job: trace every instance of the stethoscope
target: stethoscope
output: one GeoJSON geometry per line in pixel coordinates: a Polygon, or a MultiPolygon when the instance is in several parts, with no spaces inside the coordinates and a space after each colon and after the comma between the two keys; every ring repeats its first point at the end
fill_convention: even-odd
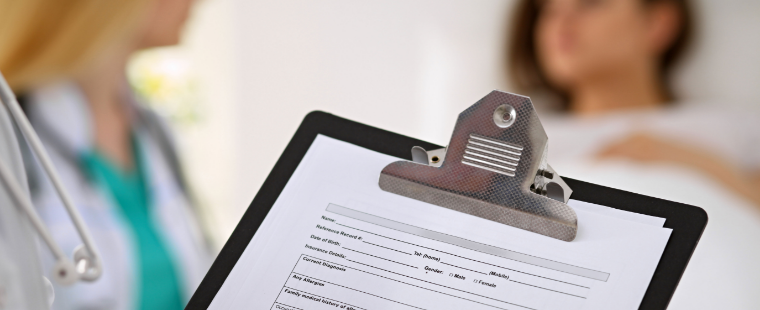
{"type": "Polygon", "coordinates": [[[53,267],[52,278],[61,285],[71,285],[81,280],[89,282],[97,280],[102,274],[102,266],[99,253],[93,241],[92,237],[79,212],[74,205],[38,136],[25,115],[14,94],[2,74],[0,72],[0,100],[7,108],[22,134],[41,164],[45,173],[50,180],[68,213],[83,243],[75,248],[72,259],[66,256],[62,249],[54,240],[35,209],[29,197],[15,178],[7,165],[0,161],[0,179],[15,203],[28,217],[32,225],[54,255],[56,261],[53,267]]]}

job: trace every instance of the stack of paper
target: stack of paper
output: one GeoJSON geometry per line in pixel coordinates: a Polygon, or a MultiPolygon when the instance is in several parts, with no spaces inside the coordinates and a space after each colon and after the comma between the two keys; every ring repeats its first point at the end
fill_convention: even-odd
{"type": "Polygon", "coordinates": [[[377,185],[379,174],[385,165],[398,159],[319,135],[311,147],[211,304],[211,309],[472,309],[530,309],[534,310],[573,309],[637,309],[672,231],[663,227],[664,219],[633,213],[571,200],[569,204],[577,211],[579,230],[575,241],[565,242],[383,191],[377,185]]]}

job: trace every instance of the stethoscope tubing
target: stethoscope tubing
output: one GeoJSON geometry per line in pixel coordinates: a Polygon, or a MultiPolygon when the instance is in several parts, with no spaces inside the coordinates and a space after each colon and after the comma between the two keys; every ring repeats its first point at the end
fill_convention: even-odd
{"type": "Polygon", "coordinates": [[[83,242],[74,252],[73,261],[69,259],[55,242],[34,208],[31,202],[18,183],[12,176],[11,171],[4,163],[0,163],[0,177],[16,203],[26,214],[34,227],[45,243],[49,247],[56,259],[53,274],[53,279],[62,284],[72,284],[79,280],[94,281],[98,279],[102,273],[102,266],[99,253],[95,245],[92,237],[72,199],[66,190],[42,143],[30,123],[19,104],[16,97],[1,72],[0,75],[0,100],[6,107],[17,126],[35,154],[53,185],[76,229],[83,242]]]}

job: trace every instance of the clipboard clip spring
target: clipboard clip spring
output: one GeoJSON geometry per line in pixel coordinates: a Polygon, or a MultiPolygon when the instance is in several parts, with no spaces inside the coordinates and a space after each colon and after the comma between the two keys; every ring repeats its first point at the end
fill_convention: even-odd
{"type": "Polygon", "coordinates": [[[447,147],[428,151],[418,146],[412,147],[412,161],[397,161],[386,166],[380,174],[379,185],[383,190],[450,209],[476,216],[565,241],[573,241],[577,232],[577,217],[573,209],[566,204],[573,191],[547,162],[548,150],[548,139],[529,98],[515,94],[493,91],[459,115],[450,143],[447,147]]]}

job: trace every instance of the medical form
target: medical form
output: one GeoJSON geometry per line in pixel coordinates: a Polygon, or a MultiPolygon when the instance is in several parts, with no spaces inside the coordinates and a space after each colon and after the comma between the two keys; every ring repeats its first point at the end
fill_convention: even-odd
{"type": "Polygon", "coordinates": [[[566,242],[384,191],[377,186],[380,170],[397,158],[359,147],[352,144],[320,135],[314,141],[270,211],[212,301],[209,309],[270,309],[293,310],[352,309],[506,309],[510,310],[599,309],[637,309],[648,286],[672,231],[663,227],[664,219],[571,200],[569,204],[578,215],[578,232],[575,241],[566,242]]]}

